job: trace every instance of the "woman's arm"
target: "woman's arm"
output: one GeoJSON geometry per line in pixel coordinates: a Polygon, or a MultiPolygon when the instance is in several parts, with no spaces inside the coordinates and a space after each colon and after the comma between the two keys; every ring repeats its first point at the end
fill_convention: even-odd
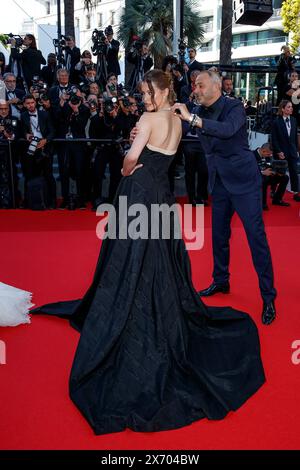
{"type": "MultiPolygon", "coordinates": [[[[123,176],[129,176],[136,166],[139,157],[142,151],[149,140],[151,133],[151,128],[150,117],[148,113],[144,113],[137,124],[139,130],[135,138],[129,151],[124,159],[122,172],[123,176]]],[[[142,165],[138,165],[139,169],[142,165]]]]}

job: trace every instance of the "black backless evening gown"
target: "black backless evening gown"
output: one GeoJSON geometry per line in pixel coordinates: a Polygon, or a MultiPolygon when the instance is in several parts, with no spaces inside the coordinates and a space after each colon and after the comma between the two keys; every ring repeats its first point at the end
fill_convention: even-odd
{"type": "MultiPolygon", "coordinates": [[[[69,318],[72,324],[81,334],[71,372],[69,386],[71,398],[90,424],[96,434],[117,432],[129,428],[134,431],[149,432],[178,428],[205,417],[212,420],[221,419],[231,410],[237,410],[264,382],[265,378],[260,356],[260,347],[256,325],[246,313],[227,307],[206,307],[192,285],[189,257],[183,240],[172,238],[168,240],[161,239],[107,239],[103,240],[93,282],[83,299],[46,305],[31,312],[51,314],[69,318]]],[[[139,159],[144,166],[132,175],[121,180],[114,203],[118,211],[118,196],[128,196],[128,205],[142,203],[149,207],[153,203],[174,204],[175,200],[169,189],[168,168],[174,158],[145,147],[139,159]]]]}

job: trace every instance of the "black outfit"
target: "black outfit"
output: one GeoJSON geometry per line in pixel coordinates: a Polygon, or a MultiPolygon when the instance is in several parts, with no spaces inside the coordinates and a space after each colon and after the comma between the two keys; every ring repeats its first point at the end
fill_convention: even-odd
{"type": "Polygon", "coordinates": [[[141,56],[137,51],[134,50],[129,52],[126,56],[126,60],[130,63],[134,65],[132,72],[127,85],[130,89],[134,90],[138,82],[142,79],[146,72],[150,70],[153,65],[153,59],[149,55],[145,56],[141,56]]]}
{"type": "Polygon", "coordinates": [[[120,42],[114,39],[110,42],[110,48],[108,45],[107,50],[106,58],[107,64],[107,74],[113,73],[117,76],[121,74],[121,72],[118,57],[119,52],[120,42]]]}
{"type": "Polygon", "coordinates": [[[31,87],[33,78],[35,76],[40,76],[41,70],[41,65],[46,63],[46,61],[41,52],[41,51],[35,48],[29,47],[20,53],[19,53],[17,48],[11,47],[11,54],[12,58],[20,61],[22,68],[25,81],[29,89],[31,87]]]}
{"type": "MultiPolygon", "coordinates": [[[[98,143],[96,149],[94,163],[94,175],[93,182],[94,194],[93,199],[95,203],[103,198],[102,187],[106,166],[109,165],[110,179],[108,200],[112,202],[116,193],[117,188],[121,179],[121,171],[123,163],[123,153],[120,144],[116,143],[98,143]]],[[[120,127],[119,126],[121,122],[118,122],[116,118],[112,118],[108,115],[106,113],[103,119],[96,115],[91,121],[89,132],[90,138],[117,139],[121,137],[120,127]]]]}
{"type": "Polygon", "coordinates": [[[80,49],[75,46],[71,49],[70,47],[66,47],[65,52],[65,59],[66,67],[69,72],[70,76],[69,74],[70,82],[73,83],[78,84],[79,80],[77,70],[76,72],[75,67],[80,60],[81,58],[80,49]]]}
{"type": "Polygon", "coordinates": [[[292,116],[289,117],[291,129],[289,136],[288,133],[285,121],[282,116],[278,116],[275,120],[272,127],[271,136],[274,156],[281,152],[283,152],[288,163],[291,186],[292,191],[299,192],[299,185],[297,169],[298,154],[297,153],[298,146],[297,133],[297,124],[296,119],[292,116]]]}
{"type": "MultiPolygon", "coordinates": [[[[56,203],[56,185],[53,173],[53,156],[50,148],[47,143],[43,150],[39,149],[32,155],[28,155],[26,154],[22,156],[21,161],[22,168],[25,179],[25,204],[26,200],[27,185],[28,181],[36,177],[43,176],[45,179],[47,187],[48,201],[46,201],[47,206],[54,207],[56,203]]],[[[41,110],[37,110],[36,113],[38,117],[38,126],[43,138],[45,138],[50,142],[54,137],[54,129],[49,114],[45,111],[41,110]]],[[[33,133],[30,120],[30,115],[28,111],[24,111],[21,116],[21,126],[24,138],[29,134],[33,133]]],[[[28,148],[29,144],[26,144],[26,151],[28,148]]]]}
{"type": "MultiPolygon", "coordinates": [[[[270,187],[275,189],[274,190],[273,202],[276,203],[281,202],[285,192],[289,179],[288,175],[282,175],[276,174],[268,176],[262,174],[262,199],[263,207],[267,206],[267,194],[268,186],[272,186],[270,187]]],[[[262,164],[262,158],[259,153],[257,148],[254,152],[255,157],[260,168],[262,164]]]]}
{"type": "MultiPolygon", "coordinates": [[[[56,314],[70,318],[73,326],[82,332],[72,367],[69,385],[70,397],[89,422],[96,434],[118,432],[128,428],[140,432],[150,432],[178,428],[205,417],[215,420],[224,418],[229,411],[238,409],[264,382],[264,373],[260,357],[260,349],[256,326],[247,314],[228,307],[205,307],[192,285],[190,261],[183,240],[175,238],[173,231],[170,239],[107,239],[103,241],[93,283],[82,300],[56,303],[35,309],[32,313],[56,314]]],[[[149,210],[152,203],[172,205],[176,199],[169,193],[168,169],[173,157],[145,148],[138,159],[144,166],[129,177],[124,177],[119,186],[117,196],[127,196],[129,206],[142,202],[149,210]]],[[[116,197],[117,220],[120,208],[116,197]]]]}
{"type": "MultiPolygon", "coordinates": [[[[85,201],[85,176],[87,173],[87,167],[89,163],[87,158],[86,143],[84,142],[73,142],[70,138],[70,142],[66,144],[65,151],[66,151],[65,155],[66,161],[62,170],[64,174],[63,179],[68,181],[68,187],[69,185],[69,176],[76,180],[78,201],[79,205],[85,201]]],[[[81,104],[79,108],[79,112],[76,116],[67,102],[61,110],[62,121],[66,123],[68,131],[72,136],[74,138],[86,138],[85,128],[90,115],[90,111],[85,105],[81,104]]],[[[65,200],[65,194],[63,196],[65,200]]]]}
{"type": "Polygon", "coordinates": [[[275,78],[274,83],[277,87],[277,106],[284,98],[285,92],[285,88],[288,83],[289,79],[289,75],[294,69],[294,60],[291,55],[287,57],[283,54],[281,54],[277,63],[277,73],[275,78]]]}
{"type": "Polygon", "coordinates": [[[52,66],[47,65],[42,68],[40,75],[42,79],[47,85],[48,89],[52,87],[55,84],[56,80],[56,76],[57,68],[54,64],[54,66],[52,66]]]}

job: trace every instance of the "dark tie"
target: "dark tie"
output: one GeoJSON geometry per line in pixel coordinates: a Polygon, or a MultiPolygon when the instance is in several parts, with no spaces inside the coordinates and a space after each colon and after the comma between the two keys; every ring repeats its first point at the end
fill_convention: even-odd
{"type": "Polygon", "coordinates": [[[289,128],[290,126],[290,120],[287,116],[286,121],[286,123],[289,128]]]}

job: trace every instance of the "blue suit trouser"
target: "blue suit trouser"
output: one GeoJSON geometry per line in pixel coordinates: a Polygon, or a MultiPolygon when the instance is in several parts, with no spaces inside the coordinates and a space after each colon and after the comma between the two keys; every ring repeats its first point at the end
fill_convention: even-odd
{"type": "Polygon", "coordinates": [[[262,196],[260,187],[247,194],[232,194],[225,188],[219,176],[217,175],[212,194],[212,234],[214,265],[213,276],[215,283],[219,285],[229,281],[229,272],[230,250],[229,242],[231,234],[231,218],[236,211],[241,220],[245,230],[251,252],[253,263],[258,276],[261,295],[264,301],[268,303],[276,297],[276,291],[274,287],[274,279],[271,255],[266,236],[262,214],[262,196]]]}

